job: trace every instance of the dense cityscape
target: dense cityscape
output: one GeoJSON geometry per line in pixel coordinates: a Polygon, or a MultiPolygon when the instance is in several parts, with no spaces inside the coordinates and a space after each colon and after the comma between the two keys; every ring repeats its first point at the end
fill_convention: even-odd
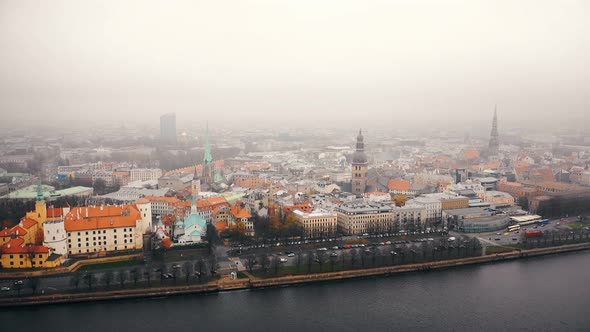
{"type": "Polygon", "coordinates": [[[589,329],[590,279],[590,99],[588,2],[580,1],[523,0],[519,1],[454,0],[322,1],[250,0],[246,1],[6,0],[0,2],[0,318],[3,330],[158,331],[342,331],[584,331],[589,329]]]}
{"type": "Polygon", "coordinates": [[[206,122],[201,132],[178,131],[175,113],[161,115],[159,136],[139,137],[126,130],[99,137],[80,133],[76,136],[6,136],[2,138],[0,200],[2,217],[1,260],[3,272],[13,273],[17,280],[4,282],[2,296],[42,292],[56,293],[80,287],[76,279],[85,279],[88,287],[110,288],[116,272],[122,289],[128,283],[148,282],[156,276],[164,286],[166,279],[186,278],[186,283],[319,272],[412,263],[510,252],[550,242],[587,241],[589,233],[585,218],[590,205],[590,137],[555,136],[551,142],[536,141],[532,138],[512,137],[505,144],[500,135],[498,112],[493,110],[488,139],[450,136],[406,139],[371,133],[371,129],[350,130],[348,137],[334,133],[321,139],[301,133],[253,133],[234,135],[218,130],[211,132],[206,122]],[[70,285],[50,278],[52,274],[72,273],[70,285]]]}

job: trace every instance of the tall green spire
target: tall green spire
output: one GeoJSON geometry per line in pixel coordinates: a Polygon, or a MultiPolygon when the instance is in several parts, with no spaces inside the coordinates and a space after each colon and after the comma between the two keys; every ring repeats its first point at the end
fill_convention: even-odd
{"type": "Polygon", "coordinates": [[[206,139],[204,157],[204,164],[211,164],[212,162],[212,158],[211,149],[209,141],[209,136],[208,123],[207,121],[206,130],[206,139]]]}
{"type": "Polygon", "coordinates": [[[42,184],[42,180],[40,176],[39,176],[38,180],[37,189],[37,194],[36,201],[39,202],[44,201],[43,189],[42,184]]]}

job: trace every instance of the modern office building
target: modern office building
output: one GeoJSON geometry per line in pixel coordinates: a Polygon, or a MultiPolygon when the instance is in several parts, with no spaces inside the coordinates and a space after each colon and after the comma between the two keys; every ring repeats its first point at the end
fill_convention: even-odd
{"type": "Polygon", "coordinates": [[[160,130],[161,138],[162,142],[169,143],[176,143],[177,139],[176,132],[176,117],[175,113],[168,113],[160,116],[160,130]]]}

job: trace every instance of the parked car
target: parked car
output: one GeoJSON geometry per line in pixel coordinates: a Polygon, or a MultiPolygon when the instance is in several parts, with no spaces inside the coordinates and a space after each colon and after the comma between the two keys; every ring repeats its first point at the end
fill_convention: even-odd
{"type": "Polygon", "coordinates": [[[288,261],[287,258],[280,258],[280,262],[283,263],[288,261]]]}
{"type": "Polygon", "coordinates": [[[330,255],[330,257],[338,257],[338,254],[336,252],[332,252],[330,255]]]}
{"type": "Polygon", "coordinates": [[[294,253],[290,253],[286,255],[289,257],[293,257],[296,255],[294,253]]]}
{"type": "Polygon", "coordinates": [[[322,248],[319,248],[316,250],[321,251],[327,251],[328,249],[324,247],[320,247],[322,248]]]}
{"type": "Polygon", "coordinates": [[[3,288],[2,286],[0,290],[3,291],[10,291],[10,288],[5,286],[3,288]]]}

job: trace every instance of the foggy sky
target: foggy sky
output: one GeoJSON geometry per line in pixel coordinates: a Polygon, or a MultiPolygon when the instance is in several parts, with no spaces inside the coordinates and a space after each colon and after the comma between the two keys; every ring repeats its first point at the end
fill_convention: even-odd
{"type": "Polygon", "coordinates": [[[590,1],[475,1],[408,1],[287,0],[133,1],[53,1],[1,0],[0,5],[0,128],[19,124],[73,126],[92,123],[137,123],[157,125],[161,114],[176,111],[179,126],[201,126],[206,119],[214,126],[238,128],[245,125],[261,127],[271,125],[381,128],[400,126],[475,126],[489,131],[494,104],[498,105],[500,124],[506,127],[585,125],[590,119],[590,1]]]}

